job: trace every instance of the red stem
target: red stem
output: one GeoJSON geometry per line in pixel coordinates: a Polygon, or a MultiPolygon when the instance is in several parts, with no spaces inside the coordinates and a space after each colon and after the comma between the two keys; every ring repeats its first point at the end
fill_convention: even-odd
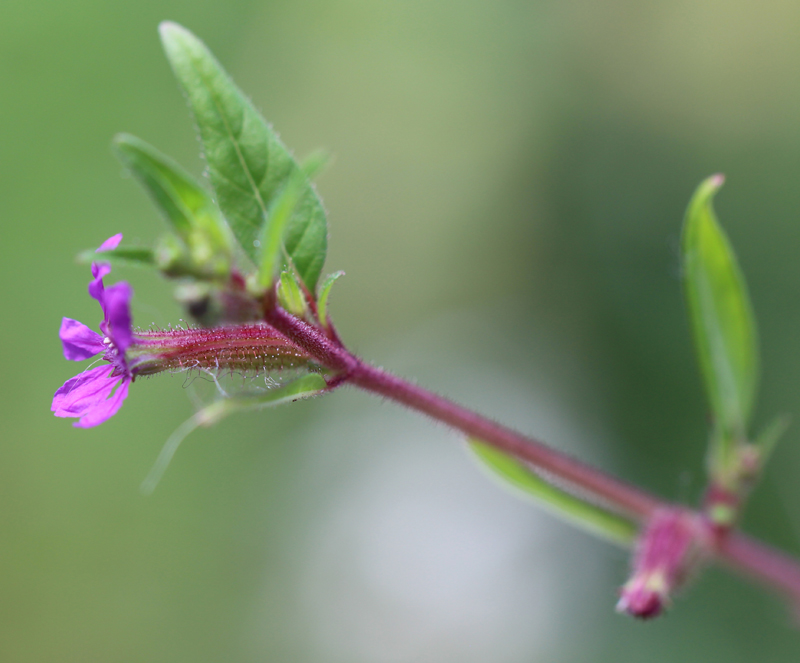
{"type": "Polygon", "coordinates": [[[800,565],[796,559],[743,534],[731,533],[717,544],[715,551],[717,558],[727,566],[771,587],[788,598],[796,609],[800,608],[800,565]]]}
{"type": "MultiPolygon", "coordinates": [[[[339,373],[336,384],[350,383],[408,406],[532,465],[538,471],[548,474],[579,492],[606,504],[611,509],[641,522],[647,521],[655,510],[673,506],[649,493],[606,474],[536,440],[531,439],[440,396],[364,362],[320,331],[268,302],[265,320],[326,366],[339,373]]],[[[709,534],[704,541],[710,553],[729,567],[753,578],[788,596],[796,606],[800,606],[800,562],[742,534],[730,532],[718,537],[709,523],[709,534]]]]}
{"type": "Polygon", "coordinates": [[[665,505],[659,499],[583,463],[536,440],[531,439],[440,396],[364,362],[327,337],[322,332],[276,306],[267,309],[266,321],[330,369],[343,373],[345,381],[404,404],[486,443],[529,463],[538,469],[607,504],[611,509],[644,522],[657,507],[665,505]]]}
{"type": "Polygon", "coordinates": [[[436,394],[360,361],[348,381],[368,391],[382,395],[428,415],[459,430],[469,437],[478,439],[534,466],[538,470],[550,475],[580,491],[609,505],[613,510],[641,521],[646,520],[661,503],[657,498],[585,464],[566,454],[499,424],[436,394]]]}

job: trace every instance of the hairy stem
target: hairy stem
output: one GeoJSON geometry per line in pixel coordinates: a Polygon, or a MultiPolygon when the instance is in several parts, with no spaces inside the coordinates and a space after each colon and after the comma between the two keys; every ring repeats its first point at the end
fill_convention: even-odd
{"type": "MultiPolygon", "coordinates": [[[[525,462],[557,481],[566,484],[577,493],[602,503],[610,509],[644,523],[659,509],[673,506],[642,489],[630,485],[548,446],[493,421],[436,394],[364,362],[319,330],[291,315],[276,305],[267,305],[264,319],[327,367],[341,374],[335,378],[336,384],[349,383],[414,409],[525,462]]],[[[727,532],[719,536],[712,523],[701,516],[708,527],[707,533],[700,542],[710,554],[731,569],[748,576],[786,595],[796,607],[800,607],[800,562],[742,534],[727,532]]]]}
{"type": "Polygon", "coordinates": [[[617,512],[642,520],[646,520],[661,503],[656,498],[640,490],[583,463],[536,440],[531,439],[438,395],[365,363],[360,362],[350,376],[349,382],[364,389],[391,399],[428,415],[462,432],[467,436],[478,439],[532,465],[538,470],[548,474],[584,494],[602,502],[617,512]]]}
{"type": "Polygon", "coordinates": [[[520,459],[587,496],[601,502],[619,513],[644,522],[662,503],[659,499],[583,463],[536,440],[529,438],[438,395],[364,362],[326,336],[322,332],[276,306],[268,309],[265,320],[329,368],[344,374],[344,381],[408,406],[485,443],[520,459]]]}

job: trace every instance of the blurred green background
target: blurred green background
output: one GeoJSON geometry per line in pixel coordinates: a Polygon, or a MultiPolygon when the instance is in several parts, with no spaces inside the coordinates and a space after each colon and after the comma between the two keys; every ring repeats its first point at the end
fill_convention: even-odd
{"type": "MultiPolygon", "coordinates": [[[[118,130],[140,135],[200,174],[202,167],[188,112],[160,50],[156,29],[159,20],[178,20],[203,38],[299,156],[325,146],[337,160],[318,182],[332,224],[328,268],[348,271],[333,294],[333,313],[346,342],[368,358],[673,499],[694,501],[702,489],[706,414],[682,305],[677,250],[682,213],[695,186],[713,171],[728,175],[716,208],[738,251],[760,322],[764,370],[757,426],[776,413],[800,414],[800,223],[800,82],[800,5],[788,1],[608,2],[491,0],[193,1],[4,0],[0,11],[0,216],[2,220],[2,444],[0,448],[0,660],[11,662],[120,661],[507,662],[530,661],[795,661],[800,638],[784,605],[764,591],[716,569],[703,576],[663,619],[645,625],[613,614],[616,589],[626,577],[626,555],[558,523],[487,479],[446,429],[355,391],[230,420],[190,436],[152,498],[137,491],[165,439],[193,410],[181,375],[137,381],[121,413],[97,429],[78,430],[48,413],[52,392],[77,369],[62,358],[56,332],[62,315],[94,324],[101,314],[86,294],[88,271],[73,256],[121,230],[131,242],[151,242],[163,230],[157,214],[110,154],[109,141],[118,130]]],[[[796,425],[780,447],[746,514],[745,529],[800,555],[800,450],[796,425]]],[[[134,285],[136,322],[166,324],[181,317],[169,287],[144,271],[115,271],[134,285]]]]}

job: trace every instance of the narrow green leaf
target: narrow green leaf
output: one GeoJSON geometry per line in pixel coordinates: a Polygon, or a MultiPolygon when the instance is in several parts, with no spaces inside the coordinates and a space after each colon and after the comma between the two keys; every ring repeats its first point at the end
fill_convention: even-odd
{"type": "Polygon", "coordinates": [[[744,279],[729,241],[718,223],[712,207],[712,198],[725,180],[720,174],[706,179],[697,189],[687,209],[682,241],[685,293],[697,353],[715,423],[715,445],[721,445],[721,461],[737,440],[744,438],[755,399],[759,367],[756,326],[744,279]]]}
{"type": "Polygon", "coordinates": [[[327,307],[329,297],[332,287],[336,280],[346,273],[342,271],[338,271],[329,275],[328,275],[321,285],[318,302],[318,317],[322,325],[327,327],[328,314],[327,307]]]}
{"type": "Polygon", "coordinates": [[[290,178],[279,194],[273,198],[268,215],[268,222],[263,225],[260,242],[261,246],[261,252],[258,276],[258,284],[264,288],[270,287],[274,282],[277,274],[284,262],[284,245],[283,241],[286,228],[297,206],[305,183],[302,172],[298,170],[290,178]]]}
{"type": "Polygon", "coordinates": [[[176,163],[142,140],[128,134],[118,134],[113,141],[114,150],[119,159],[137,179],[153,200],[167,221],[186,247],[187,257],[173,262],[186,262],[188,269],[203,274],[224,277],[229,273],[231,257],[231,241],[227,225],[210,195],[195,179],[176,163]]]}
{"type": "MultiPolygon", "coordinates": [[[[256,242],[260,238],[262,225],[266,222],[271,201],[299,167],[275,133],[233,82],[205,45],[189,31],[175,23],[165,22],[159,27],[165,51],[175,74],[190,103],[203,145],[209,176],[221,208],[242,248],[255,264],[259,264],[256,242]]],[[[305,182],[301,196],[284,235],[284,246],[298,273],[310,291],[314,292],[324,261],[327,248],[327,224],[322,204],[310,183],[305,182]]]]}
{"type": "Polygon", "coordinates": [[[86,264],[101,261],[121,265],[131,265],[148,267],[152,267],[156,264],[154,253],[151,249],[144,247],[117,247],[116,249],[99,252],[93,249],[86,250],[80,253],[77,258],[78,262],[86,264]]]}
{"type": "Polygon", "coordinates": [[[271,389],[265,393],[253,396],[240,396],[217,401],[202,409],[179,426],[166,442],[153,467],[141,485],[140,489],[143,494],[151,494],[161,479],[182,441],[200,426],[209,427],[235,413],[247,410],[260,409],[276,406],[317,395],[323,392],[328,387],[323,377],[315,373],[310,373],[299,378],[286,385],[271,389]]]}
{"type": "Polygon", "coordinates": [[[504,453],[480,441],[471,439],[469,444],[476,457],[496,475],[516,488],[535,498],[547,509],[556,515],[591,533],[623,546],[630,546],[636,537],[637,528],[634,523],[552,485],[531,471],[523,464],[504,453]]]}
{"type": "Polygon", "coordinates": [[[127,134],[119,134],[114,137],[112,144],[115,154],[131,173],[135,176],[155,202],[173,228],[181,237],[185,237],[193,228],[195,215],[213,213],[214,205],[207,193],[193,178],[176,163],[142,140],[127,134]]]}
{"type": "Polygon", "coordinates": [[[281,266],[290,267],[285,257],[288,253],[284,245],[286,229],[302,197],[307,185],[327,164],[330,158],[329,154],[323,150],[318,150],[305,159],[298,170],[293,172],[278,194],[274,196],[267,212],[267,221],[262,227],[260,238],[260,254],[258,284],[263,288],[271,287],[281,266]]]}

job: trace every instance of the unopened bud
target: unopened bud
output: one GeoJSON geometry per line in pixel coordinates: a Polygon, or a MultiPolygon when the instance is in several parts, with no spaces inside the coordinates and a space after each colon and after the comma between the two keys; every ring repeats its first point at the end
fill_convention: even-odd
{"type": "Polygon", "coordinates": [[[669,508],[657,511],[647,525],[637,544],[633,562],[633,572],[631,578],[621,589],[617,610],[638,618],[646,619],[658,616],[669,606],[673,594],[685,581],[701,558],[696,542],[701,533],[696,516],[680,509],[669,508]]]}

